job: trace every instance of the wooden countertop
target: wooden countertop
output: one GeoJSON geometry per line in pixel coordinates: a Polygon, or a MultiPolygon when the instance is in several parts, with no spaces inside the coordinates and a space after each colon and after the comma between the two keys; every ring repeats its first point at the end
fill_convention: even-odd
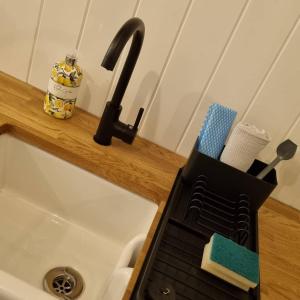
{"type": "Polygon", "coordinates": [[[4,127],[13,134],[45,149],[108,180],[157,203],[166,200],[178,169],[185,162],[185,158],[141,138],[137,137],[132,145],[128,145],[117,139],[113,139],[113,145],[108,147],[97,144],[92,140],[100,119],[78,109],[72,118],[67,120],[59,120],[51,117],[44,113],[42,106],[43,92],[29,85],[0,72],[0,126],[4,127]]]}
{"type": "MultiPolygon", "coordinates": [[[[135,283],[159,221],[178,169],[185,164],[185,158],[144,139],[137,137],[132,145],[128,145],[116,139],[113,140],[113,146],[107,147],[98,145],[92,139],[99,122],[98,118],[78,109],[72,118],[68,120],[57,120],[44,113],[42,107],[43,92],[27,84],[0,72],[0,133],[7,132],[17,137],[41,148],[129,190],[155,202],[159,205],[158,211],[154,219],[147,238],[125,294],[123,300],[129,299],[135,283]]],[[[262,299],[300,299],[300,213],[282,204],[270,199],[260,211],[260,246],[262,299]]]]}

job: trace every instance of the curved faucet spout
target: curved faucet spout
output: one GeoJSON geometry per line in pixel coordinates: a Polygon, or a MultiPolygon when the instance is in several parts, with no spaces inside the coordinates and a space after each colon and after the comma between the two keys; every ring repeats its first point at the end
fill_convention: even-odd
{"type": "Polygon", "coordinates": [[[113,40],[110,45],[106,53],[101,65],[109,70],[113,70],[121,53],[128,41],[131,37],[133,35],[131,46],[125,63],[118,82],[114,93],[111,102],[112,105],[118,106],[120,105],[133,71],[136,63],[143,43],[145,28],[144,24],[142,20],[138,18],[132,18],[125,23],[118,32],[113,40]]]}
{"type": "Polygon", "coordinates": [[[102,62],[102,66],[109,70],[113,70],[122,51],[130,38],[133,37],[130,49],[111,101],[107,102],[96,133],[94,136],[94,140],[101,145],[111,145],[112,136],[122,139],[125,142],[131,144],[135,137],[138,130],[138,126],[142,116],[144,109],[140,108],[134,126],[126,124],[119,121],[119,117],[122,109],[121,102],[127,87],[136,63],[143,43],[145,28],[143,21],[138,18],[132,18],[125,23],[118,32],[110,45],[102,62]]]}

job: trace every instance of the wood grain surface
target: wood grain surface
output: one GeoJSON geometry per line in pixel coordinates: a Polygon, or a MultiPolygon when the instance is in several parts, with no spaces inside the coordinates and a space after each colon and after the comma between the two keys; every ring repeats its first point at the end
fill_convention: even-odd
{"type": "Polygon", "coordinates": [[[261,278],[261,299],[264,300],[300,300],[300,212],[281,203],[275,200],[268,199],[259,212],[259,239],[261,278]]]}
{"type": "Polygon", "coordinates": [[[45,114],[42,107],[43,92],[25,83],[4,74],[0,72],[0,126],[5,125],[9,132],[17,137],[32,143],[58,156],[94,173],[135,193],[159,203],[166,200],[179,166],[184,166],[185,158],[141,138],[137,137],[132,145],[128,145],[117,139],[113,139],[112,147],[102,146],[95,143],[93,137],[99,123],[99,119],[77,108],[73,118],[66,120],[59,120],[45,114]]]}
{"type": "MultiPolygon", "coordinates": [[[[183,166],[187,159],[150,142],[144,139],[137,137],[133,145],[128,145],[116,139],[113,140],[113,145],[109,147],[100,146],[92,140],[100,119],[77,108],[73,118],[66,120],[57,120],[45,114],[42,107],[43,92],[27,84],[0,72],[0,133],[7,132],[27,142],[35,145],[51,153],[112,182],[157,203],[159,207],[150,229],[148,236],[138,260],[123,299],[124,300],[130,299],[135,283],[159,221],[165,207],[166,201],[179,167],[183,166]]],[[[259,212],[261,287],[262,300],[300,299],[300,212],[286,206],[272,199],[268,199],[259,212]]]]}

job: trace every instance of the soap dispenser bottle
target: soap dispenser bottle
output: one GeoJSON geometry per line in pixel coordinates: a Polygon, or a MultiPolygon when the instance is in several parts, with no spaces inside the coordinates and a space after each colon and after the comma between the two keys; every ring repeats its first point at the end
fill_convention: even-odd
{"type": "Polygon", "coordinates": [[[74,111],[76,101],[79,89],[80,84],[82,79],[82,73],[80,68],[77,64],[77,60],[75,55],[67,55],[65,60],[55,63],[52,68],[51,72],[51,76],[49,80],[48,86],[47,93],[44,100],[44,111],[48,114],[56,118],[61,119],[67,119],[71,117],[74,111]]]}

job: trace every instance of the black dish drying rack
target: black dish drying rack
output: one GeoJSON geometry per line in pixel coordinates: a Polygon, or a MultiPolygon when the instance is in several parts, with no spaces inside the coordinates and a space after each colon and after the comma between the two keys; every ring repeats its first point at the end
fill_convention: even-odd
{"type": "Polygon", "coordinates": [[[136,300],[161,300],[165,299],[188,300],[230,300],[234,299],[251,300],[260,300],[260,285],[246,292],[208,273],[200,268],[201,264],[204,246],[208,243],[212,234],[216,232],[235,241],[253,251],[258,252],[258,227],[257,210],[277,184],[275,169],[263,180],[259,180],[254,177],[264,168],[265,164],[256,160],[247,174],[197,152],[194,149],[185,168],[179,170],[166,207],[140,274],[131,299],[136,300]]]}
{"type": "Polygon", "coordinates": [[[240,194],[236,200],[227,199],[213,192],[208,189],[208,180],[206,176],[200,175],[194,181],[191,188],[186,191],[187,201],[177,202],[172,218],[178,222],[188,224],[196,230],[209,237],[215,232],[228,237],[240,244],[244,245],[248,239],[250,228],[250,211],[249,198],[247,194],[240,194]]]}

